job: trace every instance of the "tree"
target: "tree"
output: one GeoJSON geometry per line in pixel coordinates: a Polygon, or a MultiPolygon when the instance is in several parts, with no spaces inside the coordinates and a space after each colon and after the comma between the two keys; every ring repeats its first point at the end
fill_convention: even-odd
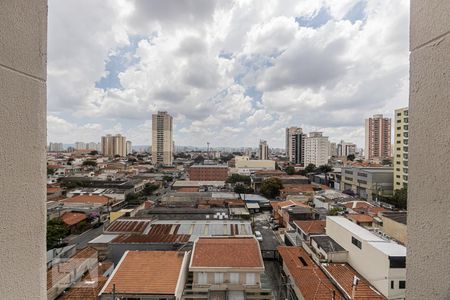
{"type": "Polygon", "coordinates": [[[126,195],[125,200],[129,205],[140,205],[142,201],[140,195],[135,193],[130,193],[126,195]]]}
{"type": "Polygon", "coordinates": [[[280,191],[283,187],[282,183],[280,179],[276,177],[272,177],[263,181],[262,185],[261,186],[261,193],[265,196],[269,198],[274,198],[280,195],[280,191]]]}
{"type": "Polygon", "coordinates": [[[47,174],[50,175],[54,175],[54,174],[56,171],[56,169],[52,168],[47,166],[47,174]]]}
{"type": "Polygon", "coordinates": [[[337,207],[333,208],[330,210],[328,215],[332,216],[336,216],[337,215],[344,210],[343,209],[343,208],[342,208],[337,207]]]}
{"type": "Polygon", "coordinates": [[[393,196],[390,204],[392,204],[396,206],[397,208],[402,209],[407,209],[407,188],[406,186],[402,188],[394,191],[394,195],[393,196]]]}
{"type": "Polygon", "coordinates": [[[194,163],[199,164],[203,164],[203,163],[205,159],[202,155],[198,155],[198,156],[194,158],[194,163]]]}
{"type": "Polygon", "coordinates": [[[285,172],[289,175],[294,175],[295,173],[295,168],[292,166],[288,166],[285,171],[287,171],[285,172]]]}
{"type": "Polygon", "coordinates": [[[249,194],[254,193],[254,192],[253,188],[249,187],[246,186],[240,183],[237,183],[234,188],[234,192],[240,194],[249,194]]]}
{"type": "Polygon", "coordinates": [[[314,172],[316,170],[316,166],[313,164],[307,164],[309,165],[305,167],[305,172],[306,174],[314,172]]]}
{"type": "Polygon", "coordinates": [[[226,183],[232,183],[230,184],[239,183],[249,184],[251,183],[251,179],[250,176],[243,175],[237,174],[230,174],[232,175],[228,177],[226,181],[226,183]]]}
{"type": "Polygon", "coordinates": [[[352,161],[356,160],[355,159],[355,155],[354,154],[350,154],[347,156],[347,160],[352,161]]]}
{"type": "Polygon", "coordinates": [[[93,149],[92,151],[88,153],[91,155],[98,155],[98,151],[94,150],[93,149]]]}
{"type": "Polygon", "coordinates": [[[319,166],[317,169],[318,172],[325,175],[325,185],[328,185],[328,173],[332,171],[334,169],[331,166],[327,165],[321,165],[323,166],[319,166]]]}
{"type": "Polygon", "coordinates": [[[159,186],[154,184],[147,184],[143,187],[145,188],[142,190],[143,195],[148,196],[152,195],[154,191],[158,190],[159,186]]]}
{"type": "Polygon", "coordinates": [[[163,177],[163,181],[167,182],[171,182],[173,179],[173,177],[168,175],[164,175],[163,177]]]}
{"type": "Polygon", "coordinates": [[[97,166],[97,162],[93,160],[86,160],[85,161],[84,160],[82,164],[83,166],[87,166],[96,167],[97,166]]]}
{"type": "Polygon", "coordinates": [[[224,162],[226,163],[235,157],[234,156],[233,154],[229,154],[225,156],[221,156],[220,159],[224,162]]]}
{"type": "Polygon", "coordinates": [[[65,223],[60,219],[58,217],[57,219],[49,220],[47,223],[47,249],[49,250],[59,246],[62,242],[62,239],[69,235],[69,230],[65,223]]]}

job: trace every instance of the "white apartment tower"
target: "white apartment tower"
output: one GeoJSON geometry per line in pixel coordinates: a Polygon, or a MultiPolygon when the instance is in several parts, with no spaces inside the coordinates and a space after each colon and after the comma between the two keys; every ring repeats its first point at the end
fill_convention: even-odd
{"type": "Polygon", "coordinates": [[[391,118],[384,118],[382,114],[377,114],[372,117],[365,120],[365,159],[369,161],[380,161],[391,156],[391,118]]]}
{"type": "Polygon", "coordinates": [[[342,140],[341,141],[337,146],[337,156],[346,157],[351,154],[355,155],[356,153],[356,144],[346,142],[342,140]]]}
{"type": "Polygon", "coordinates": [[[152,115],[152,163],[155,165],[172,165],[173,157],[173,136],[172,117],[168,113],[163,111],[159,111],[158,113],[152,115]]]}
{"type": "Polygon", "coordinates": [[[408,181],[408,146],[409,130],[408,107],[395,110],[395,123],[394,152],[393,164],[394,168],[394,182],[393,189],[397,190],[407,185],[408,181]]]}
{"type": "Polygon", "coordinates": [[[268,160],[269,158],[269,148],[267,143],[268,142],[264,140],[260,140],[259,147],[259,160],[268,160]]]}
{"type": "Polygon", "coordinates": [[[287,156],[289,161],[294,164],[304,164],[305,150],[305,140],[306,134],[304,134],[302,128],[296,127],[286,128],[286,148],[285,146],[287,156]]]}
{"type": "Polygon", "coordinates": [[[129,155],[127,154],[132,154],[133,150],[132,152],[132,142],[130,141],[126,141],[126,154],[129,155]]]}
{"type": "Polygon", "coordinates": [[[113,156],[117,155],[122,156],[126,156],[126,137],[123,136],[119,134],[113,135],[109,134],[101,138],[101,142],[102,154],[106,156],[113,156]]]}
{"type": "Polygon", "coordinates": [[[312,164],[316,166],[327,165],[330,154],[330,145],[328,137],[323,136],[322,132],[311,132],[307,138],[305,138],[304,162],[305,166],[312,164]]]}

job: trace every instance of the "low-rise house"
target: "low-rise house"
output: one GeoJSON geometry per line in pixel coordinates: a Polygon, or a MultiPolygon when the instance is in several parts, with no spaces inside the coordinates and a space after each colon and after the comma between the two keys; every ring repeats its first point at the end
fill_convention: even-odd
{"type": "Polygon", "coordinates": [[[296,231],[300,239],[301,239],[306,242],[309,242],[311,237],[317,235],[321,235],[325,234],[325,230],[326,222],[325,220],[298,220],[293,222],[295,226],[296,231]]]}
{"type": "Polygon", "coordinates": [[[349,265],[365,278],[381,293],[388,299],[400,299],[405,298],[406,278],[406,248],[403,246],[392,241],[384,239],[343,217],[335,216],[329,216],[326,220],[326,234],[348,251],[348,261],[349,265]]]}
{"type": "Polygon", "coordinates": [[[347,219],[348,219],[353,222],[360,226],[367,228],[372,228],[374,218],[368,215],[364,214],[348,214],[346,215],[347,219]]]}
{"type": "Polygon", "coordinates": [[[233,299],[237,300],[244,299],[273,299],[271,290],[263,288],[261,278],[265,270],[258,241],[253,237],[201,237],[196,240],[193,248],[191,261],[189,266],[189,270],[192,274],[192,283],[187,283],[193,287],[185,291],[185,299],[233,299]]]}
{"type": "Polygon", "coordinates": [[[298,220],[310,220],[315,219],[317,218],[315,213],[313,209],[307,205],[293,205],[295,206],[290,206],[281,208],[282,218],[282,226],[289,229],[292,227],[291,225],[293,221],[298,220]]]}
{"type": "Polygon", "coordinates": [[[331,299],[338,300],[345,299],[337,288],[332,283],[316,263],[311,259],[306,251],[301,247],[289,246],[279,246],[278,249],[281,259],[283,271],[281,275],[284,284],[288,290],[288,295],[296,295],[289,298],[290,299],[319,300],[331,299]]]}
{"type": "Polygon", "coordinates": [[[299,207],[305,208],[312,213],[311,207],[301,202],[291,201],[293,200],[288,200],[286,201],[271,201],[270,203],[272,207],[272,215],[276,223],[280,224],[281,225],[285,225],[283,219],[283,210],[290,208],[299,207]]]}
{"type": "Polygon", "coordinates": [[[181,299],[185,282],[187,275],[187,269],[189,262],[189,252],[165,251],[127,251],[123,256],[116,268],[100,292],[99,297],[100,300],[130,299],[153,299],[176,300],[181,299]]]}
{"type": "Polygon", "coordinates": [[[71,232],[75,231],[79,225],[83,222],[86,222],[88,218],[85,213],[75,212],[64,212],[60,217],[63,223],[67,225],[67,226],[71,232]]]}
{"type": "Polygon", "coordinates": [[[313,199],[313,203],[315,208],[324,208],[328,210],[330,210],[336,207],[341,207],[341,204],[347,202],[352,199],[351,196],[335,190],[325,190],[317,192],[313,199]]]}

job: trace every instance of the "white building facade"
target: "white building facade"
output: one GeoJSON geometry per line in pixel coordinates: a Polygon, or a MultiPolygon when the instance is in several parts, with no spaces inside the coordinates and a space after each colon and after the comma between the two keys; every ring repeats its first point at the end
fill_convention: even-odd
{"type": "Polygon", "coordinates": [[[307,138],[305,138],[305,148],[304,165],[306,166],[310,164],[314,164],[315,166],[319,166],[328,164],[328,160],[330,155],[330,145],[328,137],[323,136],[322,132],[311,132],[307,138]]]}

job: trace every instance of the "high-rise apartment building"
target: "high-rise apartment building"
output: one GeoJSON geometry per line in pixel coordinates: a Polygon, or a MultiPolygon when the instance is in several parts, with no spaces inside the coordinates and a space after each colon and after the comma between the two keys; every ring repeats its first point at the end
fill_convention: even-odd
{"type": "Polygon", "coordinates": [[[126,137],[119,134],[115,135],[108,134],[108,135],[102,137],[101,140],[101,146],[103,155],[108,156],[113,156],[117,155],[122,156],[126,156],[126,137]]]}
{"type": "Polygon", "coordinates": [[[330,156],[332,156],[336,157],[338,152],[337,151],[337,144],[335,142],[331,142],[330,145],[330,156]]]}
{"type": "Polygon", "coordinates": [[[322,132],[311,132],[308,137],[305,138],[304,145],[305,143],[304,152],[304,165],[306,166],[310,164],[314,164],[316,166],[327,165],[330,154],[330,144],[327,136],[323,136],[322,132]]]}
{"type": "Polygon", "coordinates": [[[266,140],[260,140],[259,147],[259,160],[268,160],[269,156],[269,148],[266,140]]]}
{"type": "Polygon", "coordinates": [[[82,142],[75,142],[75,147],[74,145],[75,150],[86,150],[87,146],[86,148],[86,143],[82,142]]]}
{"type": "Polygon", "coordinates": [[[288,159],[291,163],[298,164],[304,164],[304,153],[305,143],[304,145],[306,134],[304,134],[302,128],[296,127],[286,128],[286,146],[285,148],[288,159]]]}
{"type": "Polygon", "coordinates": [[[351,154],[355,155],[356,153],[356,144],[346,142],[342,140],[341,141],[338,145],[337,143],[337,156],[346,157],[351,154]]]}
{"type": "Polygon", "coordinates": [[[127,141],[126,144],[126,154],[129,155],[127,154],[131,154],[133,153],[132,148],[132,143],[131,141],[127,141]]]}
{"type": "Polygon", "coordinates": [[[371,161],[380,161],[391,156],[391,118],[384,118],[382,114],[377,114],[372,117],[365,120],[365,156],[366,160],[371,161]]]}
{"type": "Polygon", "coordinates": [[[159,111],[158,113],[152,115],[152,163],[155,165],[172,165],[173,157],[173,136],[172,117],[168,113],[163,111],[159,111]]]}
{"type": "Polygon", "coordinates": [[[60,152],[64,151],[64,148],[63,143],[51,143],[53,142],[49,143],[48,150],[50,152],[60,152]]]}
{"type": "Polygon", "coordinates": [[[408,108],[406,107],[395,110],[395,122],[394,151],[393,163],[394,171],[394,183],[393,190],[401,189],[401,188],[407,185],[408,181],[408,148],[409,128],[408,108]]]}

